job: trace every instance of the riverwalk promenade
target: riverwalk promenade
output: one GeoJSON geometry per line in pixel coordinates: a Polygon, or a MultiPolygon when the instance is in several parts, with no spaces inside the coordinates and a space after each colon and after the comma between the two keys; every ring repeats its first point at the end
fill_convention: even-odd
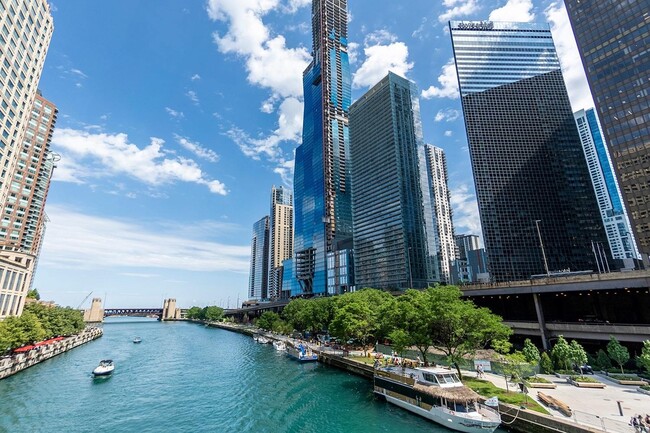
{"type": "MultiPolygon", "coordinates": [[[[635,429],[627,423],[633,415],[650,413],[650,396],[639,392],[638,387],[616,384],[599,375],[593,375],[596,379],[606,384],[604,389],[593,389],[579,388],[569,383],[565,379],[550,375],[540,375],[555,385],[556,389],[527,389],[527,395],[547,408],[550,416],[501,403],[500,408],[504,426],[516,431],[530,433],[534,432],[547,433],[555,432],[578,433],[614,432],[619,433],[632,433],[635,429]],[[538,395],[540,391],[559,400],[571,409],[571,416],[567,416],[543,404],[538,395]],[[621,402],[622,417],[619,412],[618,402],[621,402]]],[[[372,367],[353,360],[343,355],[364,355],[361,351],[346,352],[312,344],[312,349],[319,354],[319,361],[345,370],[353,374],[371,378],[372,367]]],[[[212,323],[208,325],[250,335],[260,334],[274,340],[292,341],[289,337],[267,333],[249,325],[244,325],[221,323],[212,323]]],[[[487,372],[483,378],[491,382],[496,386],[503,389],[518,390],[518,383],[507,382],[504,376],[487,372]]],[[[475,377],[476,371],[463,371],[464,376],[475,377]]]]}
{"type": "Polygon", "coordinates": [[[81,333],[61,339],[52,339],[35,345],[13,355],[0,358],[0,380],[10,376],[32,366],[72,349],[102,336],[104,329],[95,327],[86,327],[81,333]]]}

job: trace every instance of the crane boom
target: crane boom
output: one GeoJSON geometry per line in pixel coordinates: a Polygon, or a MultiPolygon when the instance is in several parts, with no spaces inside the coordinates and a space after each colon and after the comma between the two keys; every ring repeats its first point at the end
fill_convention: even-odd
{"type": "Polygon", "coordinates": [[[77,308],[77,310],[81,309],[82,306],[88,298],[92,295],[93,291],[91,291],[82,301],[77,308]]]}

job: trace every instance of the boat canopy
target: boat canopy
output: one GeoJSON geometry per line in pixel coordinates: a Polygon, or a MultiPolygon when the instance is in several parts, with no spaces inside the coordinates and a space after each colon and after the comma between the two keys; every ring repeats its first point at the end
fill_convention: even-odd
{"type": "Polygon", "coordinates": [[[414,389],[420,392],[428,394],[436,397],[445,398],[447,401],[465,403],[478,401],[480,397],[476,392],[465,386],[451,387],[444,387],[425,385],[416,382],[414,385],[414,389]]]}

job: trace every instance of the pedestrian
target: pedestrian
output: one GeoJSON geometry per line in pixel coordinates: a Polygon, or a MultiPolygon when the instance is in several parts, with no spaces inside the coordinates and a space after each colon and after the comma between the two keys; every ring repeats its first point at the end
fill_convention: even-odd
{"type": "Polygon", "coordinates": [[[484,372],[482,364],[478,364],[477,369],[477,377],[482,378],[484,377],[484,372]]]}

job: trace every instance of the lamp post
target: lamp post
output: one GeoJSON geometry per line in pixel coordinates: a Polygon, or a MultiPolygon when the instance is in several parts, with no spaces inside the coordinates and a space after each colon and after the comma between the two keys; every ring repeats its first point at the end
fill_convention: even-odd
{"type": "Polygon", "coordinates": [[[542,220],[535,220],[536,227],[539,240],[542,253],[544,266],[547,276],[551,276],[550,275],[548,267],[547,260],[543,243],[539,226],[539,222],[542,220]]]}

